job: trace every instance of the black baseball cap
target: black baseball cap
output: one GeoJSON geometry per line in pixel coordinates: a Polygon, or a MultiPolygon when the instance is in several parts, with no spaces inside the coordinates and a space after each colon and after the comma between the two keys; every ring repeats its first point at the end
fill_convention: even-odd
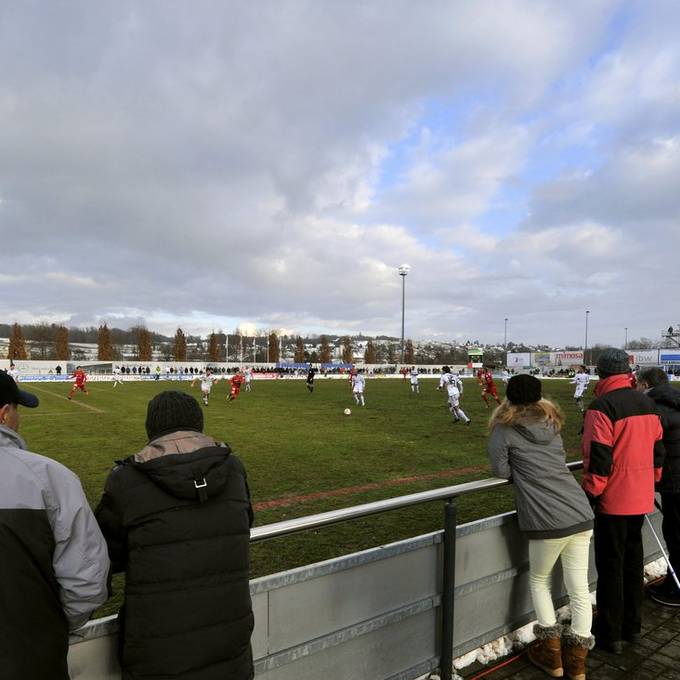
{"type": "Polygon", "coordinates": [[[4,372],[0,371],[0,407],[9,404],[18,404],[30,408],[36,408],[39,404],[39,399],[34,395],[19,389],[12,376],[4,372]]]}

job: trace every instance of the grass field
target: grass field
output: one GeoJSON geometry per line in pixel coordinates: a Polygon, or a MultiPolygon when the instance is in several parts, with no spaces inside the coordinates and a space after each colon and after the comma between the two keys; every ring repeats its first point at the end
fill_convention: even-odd
{"type": "MultiPolygon", "coordinates": [[[[435,379],[421,379],[421,395],[413,395],[401,379],[376,379],[367,381],[365,408],[355,406],[346,381],[318,378],[315,393],[310,395],[301,380],[255,382],[251,393],[243,392],[236,402],[226,403],[226,384],[217,383],[205,412],[205,433],[228,443],[246,464],[257,525],[490,476],[485,450],[488,414],[474,380],[466,380],[461,406],[472,419],[472,425],[452,424],[444,393],[436,391],[435,379]],[[352,408],[352,416],[342,414],[346,407],[352,408]]],[[[31,450],[58,460],[78,474],[91,504],[96,505],[113,462],[139,450],[146,442],[144,424],[147,401],[164,389],[182,389],[200,398],[199,387],[191,388],[190,383],[162,382],[129,382],[113,389],[112,383],[89,383],[90,395],[77,394],[73,401],[66,400],[67,384],[24,384],[41,398],[41,406],[35,410],[22,409],[21,431],[31,450]]],[[[261,575],[438,529],[442,522],[442,504],[433,503],[252,546],[252,576],[261,575]]],[[[570,460],[579,458],[581,417],[572,401],[573,387],[565,380],[544,381],[544,394],[561,404],[568,417],[563,435],[570,460]]],[[[459,522],[513,508],[511,490],[506,489],[460,499],[459,522]]],[[[99,613],[112,613],[119,604],[121,581],[117,580],[115,598],[99,613]]]]}

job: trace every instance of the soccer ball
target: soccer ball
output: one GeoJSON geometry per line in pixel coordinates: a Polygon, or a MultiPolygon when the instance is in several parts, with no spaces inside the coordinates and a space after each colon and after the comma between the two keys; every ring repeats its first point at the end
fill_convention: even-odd
{"type": "Polygon", "coordinates": [[[344,414],[347,416],[351,415],[351,410],[349,408],[345,408],[344,410],[344,414]]]}

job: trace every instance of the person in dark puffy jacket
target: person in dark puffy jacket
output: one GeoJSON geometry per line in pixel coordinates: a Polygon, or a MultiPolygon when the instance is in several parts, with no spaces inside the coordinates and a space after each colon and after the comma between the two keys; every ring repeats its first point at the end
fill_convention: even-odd
{"type": "Polygon", "coordinates": [[[149,401],[146,424],[149,442],[141,451],[118,463],[110,474],[102,498],[95,514],[108,544],[113,571],[126,571],[125,600],[119,615],[119,649],[123,680],[162,678],[201,680],[249,680],[254,676],[250,639],[254,624],[249,586],[249,534],[253,516],[244,466],[228,447],[203,434],[203,412],[194,398],[183,392],[166,390],[149,401]]]}
{"type": "Polygon", "coordinates": [[[623,642],[637,642],[641,628],[641,607],[643,595],[643,558],[642,529],[644,515],[654,510],[654,485],[660,478],[665,451],[662,440],[663,432],[653,401],[643,394],[631,388],[629,358],[624,350],[609,347],[601,353],[597,366],[600,379],[595,388],[595,399],[585,412],[583,438],[584,488],[595,508],[594,542],[596,567],[598,572],[597,599],[598,616],[594,626],[597,645],[607,651],[619,654],[623,652],[623,642]]]}
{"type": "MultiPolygon", "coordinates": [[[[661,481],[657,485],[657,489],[660,493],[663,513],[662,531],[667,546],[670,561],[676,574],[680,574],[680,390],[674,389],[669,383],[667,374],[662,368],[654,367],[639,371],[637,377],[637,389],[646,393],[654,402],[661,417],[663,429],[663,441],[666,453],[666,457],[663,464],[661,481]]],[[[663,583],[648,588],[651,597],[656,601],[667,606],[680,607],[680,592],[669,572],[663,583]]]]}
{"type": "Polygon", "coordinates": [[[588,578],[589,549],[593,526],[593,513],[587,498],[565,463],[566,456],[560,434],[563,418],[561,411],[549,401],[541,398],[541,381],[531,375],[517,375],[508,380],[505,399],[492,415],[488,453],[493,473],[497,476],[513,480],[519,526],[529,540],[529,578],[532,600],[538,621],[534,629],[538,641],[528,650],[529,660],[553,677],[585,678],[585,659],[594,642],[591,632],[592,616],[588,578]],[[557,622],[551,594],[552,570],[559,559],[561,561],[565,585],[569,594],[572,613],[571,626],[564,628],[557,622]]]}

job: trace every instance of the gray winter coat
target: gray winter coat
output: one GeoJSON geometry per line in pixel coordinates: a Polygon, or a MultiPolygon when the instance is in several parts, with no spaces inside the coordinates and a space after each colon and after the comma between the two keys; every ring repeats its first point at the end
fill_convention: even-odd
{"type": "Polygon", "coordinates": [[[561,436],[555,432],[554,427],[546,422],[535,422],[530,424],[510,426],[497,425],[493,428],[488,443],[488,452],[493,474],[513,481],[520,529],[526,533],[529,539],[558,538],[593,529],[593,513],[585,494],[565,464],[566,457],[561,436]]]}
{"type": "Polygon", "coordinates": [[[107,599],[107,578],[109,566],[106,544],[76,476],[62,465],[51,459],[28,452],[22,438],[12,430],[0,424],[0,676],[4,680],[68,680],[67,657],[69,632],[83,625],[94,610],[107,599]]]}

